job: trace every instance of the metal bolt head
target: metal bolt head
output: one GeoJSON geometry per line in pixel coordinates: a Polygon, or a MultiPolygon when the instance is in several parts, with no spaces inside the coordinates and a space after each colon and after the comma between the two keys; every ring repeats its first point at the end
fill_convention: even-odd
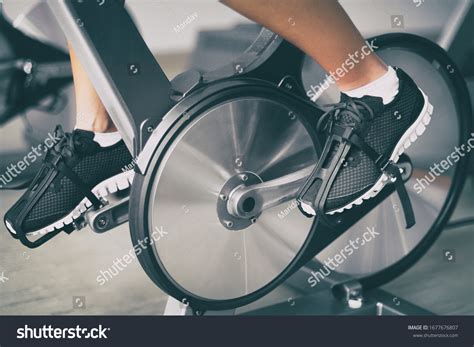
{"type": "Polygon", "coordinates": [[[232,228],[233,226],[233,222],[231,221],[226,221],[224,222],[225,224],[228,228],[232,228]]]}
{"type": "Polygon", "coordinates": [[[100,217],[97,221],[97,226],[102,229],[103,228],[105,228],[107,226],[108,222],[106,217],[100,217]]]}
{"type": "Polygon", "coordinates": [[[348,300],[348,304],[349,308],[354,309],[358,309],[362,307],[363,302],[361,298],[352,298],[348,300]]]}
{"type": "Polygon", "coordinates": [[[242,175],[241,176],[242,181],[244,181],[244,182],[248,180],[248,176],[244,174],[242,175]]]}
{"type": "Polygon", "coordinates": [[[256,223],[257,219],[256,217],[252,217],[250,220],[251,223],[254,224],[256,223]]]}
{"type": "Polygon", "coordinates": [[[220,194],[219,197],[222,201],[226,201],[227,200],[227,196],[224,194],[220,194]]]}
{"type": "Polygon", "coordinates": [[[147,129],[148,133],[152,133],[154,130],[155,129],[151,126],[147,126],[149,127],[147,129]]]}
{"type": "Polygon", "coordinates": [[[31,74],[33,69],[33,65],[32,61],[28,60],[26,60],[23,65],[23,69],[24,73],[29,75],[30,74],[31,74]]]}

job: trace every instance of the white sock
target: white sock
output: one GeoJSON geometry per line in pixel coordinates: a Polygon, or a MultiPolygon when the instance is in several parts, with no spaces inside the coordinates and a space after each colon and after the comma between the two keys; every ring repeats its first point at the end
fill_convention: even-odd
{"type": "Polygon", "coordinates": [[[360,98],[366,95],[369,96],[381,97],[383,100],[383,104],[385,105],[389,103],[394,99],[398,92],[399,86],[399,80],[396,73],[394,69],[390,66],[385,74],[373,81],[365,85],[349,91],[344,92],[349,96],[355,98],[360,98]]]}
{"type": "Polygon", "coordinates": [[[95,133],[94,140],[96,142],[102,147],[106,147],[111,146],[117,143],[121,140],[122,140],[122,137],[118,131],[117,132],[103,133],[95,133]]]}

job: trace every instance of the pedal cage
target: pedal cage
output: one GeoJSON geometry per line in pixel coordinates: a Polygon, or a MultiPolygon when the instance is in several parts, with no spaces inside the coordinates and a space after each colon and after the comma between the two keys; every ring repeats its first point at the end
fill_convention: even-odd
{"type": "Polygon", "coordinates": [[[121,224],[125,223],[128,219],[128,207],[129,195],[121,198],[114,197],[108,201],[100,198],[102,205],[98,208],[91,207],[85,214],[76,219],[70,224],[63,226],[64,227],[45,234],[41,237],[33,241],[29,239],[28,235],[22,232],[18,232],[14,237],[18,239],[27,247],[33,249],[42,245],[56,236],[63,232],[69,235],[76,231],[78,231],[89,225],[94,232],[99,233],[103,233],[121,224]],[[118,208],[120,209],[120,214],[113,210],[118,208]],[[106,223],[102,223],[105,219],[106,223]]]}
{"type": "MultiPolygon", "coordinates": [[[[328,215],[325,207],[326,201],[333,183],[339,170],[344,163],[346,157],[352,146],[341,136],[335,133],[330,135],[323,150],[322,154],[316,166],[310,176],[297,195],[298,207],[302,213],[308,217],[312,217],[314,215],[306,213],[301,205],[311,206],[320,222],[330,227],[334,227],[341,223],[339,216],[334,216],[328,215]]],[[[346,131],[352,133],[353,128],[346,128],[346,131]]]]}
{"type": "Polygon", "coordinates": [[[72,157],[71,150],[68,146],[60,147],[68,139],[61,126],[57,126],[55,133],[62,138],[53,148],[49,149],[43,161],[43,167],[33,182],[33,186],[27,192],[11,209],[11,215],[8,221],[5,217],[5,221],[13,237],[19,239],[27,248],[37,248],[62,232],[69,234],[76,230],[82,229],[86,224],[83,215],[79,216],[68,224],[63,223],[59,230],[54,227],[35,233],[23,232],[23,225],[27,216],[34,208],[43,195],[53,186],[54,182],[62,177],[67,177],[88,199],[94,209],[100,209],[108,204],[108,202],[94,194],[91,188],[67,165],[66,159],[72,157]],[[33,241],[28,238],[39,234],[44,235],[33,241]]]}
{"type": "Polygon", "coordinates": [[[55,176],[53,175],[39,186],[31,195],[21,198],[11,209],[15,208],[19,211],[13,216],[13,221],[4,220],[8,227],[9,224],[10,233],[13,237],[19,240],[25,246],[31,249],[37,248],[62,232],[70,234],[83,224],[80,218],[67,225],[63,225],[61,229],[57,229],[47,232],[33,233],[31,236],[29,232],[24,232],[22,229],[23,224],[27,216],[36,205],[36,204],[48,187],[50,183],[55,176]],[[38,235],[43,235],[33,241],[30,238],[38,235]]]}
{"type": "Polygon", "coordinates": [[[337,174],[342,165],[345,165],[347,156],[353,145],[368,155],[379,169],[382,174],[386,174],[395,186],[401,202],[405,216],[407,229],[411,228],[416,222],[411,202],[405,187],[402,175],[403,169],[392,161],[384,156],[379,154],[362,140],[352,127],[347,127],[335,126],[323,150],[321,157],[312,173],[298,193],[297,198],[299,210],[307,217],[312,217],[313,215],[306,212],[302,206],[302,204],[309,206],[313,209],[319,221],[329,227],[337,227],[342,221],[342,216],[338,215],[328,215],[325,207],[326,201],[337,174]]]}

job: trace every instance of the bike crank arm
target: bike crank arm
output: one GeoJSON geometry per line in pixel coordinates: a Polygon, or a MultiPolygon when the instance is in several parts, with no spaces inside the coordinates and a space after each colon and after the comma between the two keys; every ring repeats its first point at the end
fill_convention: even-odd
{"type": "Polygon", "coordinates": [[[108,196],[108,203],[100,209],[88,211],[85,216],[85,220],[92,230],[97,233],[104,233],[128,221],[129,201],[129,194],[117,194],[120,192],[108,196]]]}
{"type": "Polygon", "coordinates": [[[290,200],[296,198],[298,191],[312,171],[313,166],[309,166],[292,173],[269,181],[248,186],[242,185],[238,186],[230,193],[227,205],[228,212],[235,217],[244,219],[255,218],[265,210],[272,208],[290,200]]]}
{"type": "MultiPolygon", "coordinates": [[[[296,198],[298,190],[305,182],[308,177],[312,172],[313,166],[309,166],[293,173],[268,181],[246,186],[243,184],[235,188],[229,195],[227,206],[228,213],[235,217],[244,219],[255,218],[264,211],[288,201],[296,198]]],[[[412,171],[411,162],[407,156],[401,156],[398,166],[403,170],[402,178],[405,182],[410,178],[412,171]]]]}

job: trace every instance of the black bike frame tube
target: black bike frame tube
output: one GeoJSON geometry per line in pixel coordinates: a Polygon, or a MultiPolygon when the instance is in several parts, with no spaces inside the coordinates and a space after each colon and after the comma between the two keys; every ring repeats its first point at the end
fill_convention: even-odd
{"type": "Polygon", "coordinates": [[[92,1],[60,0],[48,0],[48,4],[56,17],[69,41],[87,72],[100,98],[123,137],[126,144],[131,153],[138,155],[141,151],[148,137],[159,122],[173,104],[169,96],[170,92],[170,83],[160,66],[157,62],[144,41],[132,19],[124,7],[118,2],[114,0],[92,1]]]}

